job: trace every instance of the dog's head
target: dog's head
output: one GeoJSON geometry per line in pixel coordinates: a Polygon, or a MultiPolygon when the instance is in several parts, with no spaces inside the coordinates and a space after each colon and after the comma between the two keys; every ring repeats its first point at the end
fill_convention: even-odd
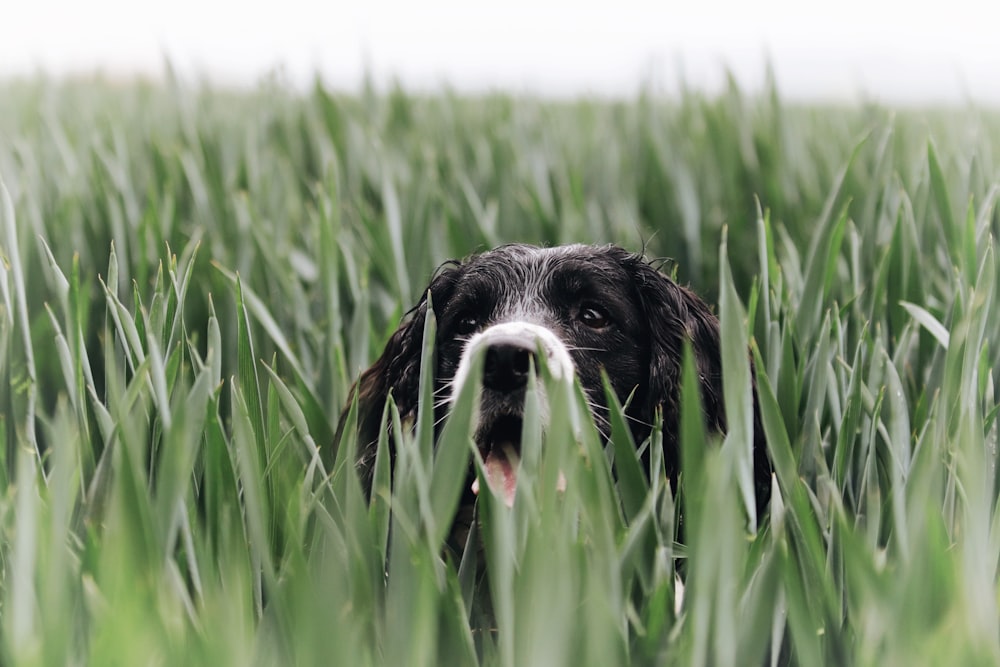
{"type": "MultiPolygon", "coordinates": [[[[404,420],[416,414],[420,355],[429,292],[437,321],[435,382],[438,393],[450,399],[439,402],[437,417],[442,415],[466,379],[473,354],[482,353],[485,358],[475,438],[486,463],[491,485],[512,500],[526,387],[530,368],[540,352],[554,377],[576,375],[586,393],[598,427],[606,437],[609,432],[601,373],[605,371],[619,400],[629,399],[626,411],[635,441],[642,442],[650,433],[657,408],[663,410],[665,462],[672,480],[676,479],[678,460],[678,402],[683,346],[689,340],[696,357],[707,427],[716,431],[725,431],[718,321],[702,300],[664,275],[638,255],[614,246],[575,245],[549,248],[509,244],[442,268],[420,301],[390,339],[382,356],[358,381],[360,463],[363,479],[368,479],[385,401],[390,391],[404,420]]],[[[758,509],[763,510],[770,493],[770,468],[757,412],[755,391],[755,469],[758,509]]]]}

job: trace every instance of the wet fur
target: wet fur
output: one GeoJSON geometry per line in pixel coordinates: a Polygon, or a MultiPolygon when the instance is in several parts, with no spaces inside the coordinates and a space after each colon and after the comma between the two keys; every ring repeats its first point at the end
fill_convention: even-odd
{"type": "MultiPolygon", "coordinates": [[[[466,336],[456,334],[464,318],[477,317],[481,326],[518,318],[551,328],[570,350],[578,375],[597,415],[596,423],[606,438],[609,428],[600,415],[605,408],[600,374],[604,368],[620,401],[634,393],[627,410],[634,440],[639,444],[649,435],[656,411],[662,408],[664,457],[668,474],[675,488],[679,471],[678,407],[683,345],[689,340],[695,354],[707,427],[715,432],[725,432],[718,319],[694,292],[677,284],[642,257],[616,246],[566,246],[546,249],[516,243],[444,265],[390,339],[378,360],[360,376],[353,390],[358,399],[358,467],[364,486],[370,487],[376,449],[386,398],[391,392],[404,423],[416,416],[422,339],[429,292],[437,320],[435,389],[444,392],[455,375],[466,336]],[[599,336],[574,320],[583,302],[597,304],[607,311],[614,325],[599,336]]],[[[770,468],[759,413],[756,385],[753,390],[755,491],[759,514],[765,510],[770,494],[770,468]]],[[[444,401],[435,414],[438,424],[449,406],[444,401]]],[[[484,411],[491,398],[484,393],[484,411]]]]}

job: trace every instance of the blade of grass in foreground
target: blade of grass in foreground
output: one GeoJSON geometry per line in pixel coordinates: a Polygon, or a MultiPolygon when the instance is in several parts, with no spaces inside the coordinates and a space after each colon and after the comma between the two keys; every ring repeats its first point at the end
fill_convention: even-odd
{"type": "Polygon", "coordinates": [[[22,445],[37,452],[37,440],[35,426],[37,392],[35,356],[32,338],[25,281],[25,268],[21,258],[13,202],[4,183],[0,178],[0,243],[0,249],[10,267],[4,270],[3,292],[8,314],[6,316],[10,333],[7,339],[8,381],[4,383],[11,403],[6,435],[7,449],[3,454],[7,464],[7,475],[13,474],[14,468],[13,447],[22,445]]]}
{"type": "Polygon", "coordinates": [[[757,526],[756,503],[754,483],[754,443],[752,382],[749,361],[745,313],[736,293],[729,267],[727,235],[725,229],[719,251],[720,279],[720,339],[722,370],[725,380],[723,387],[727,432],[724,447],[735,450],[733,456],[736,466],[734,472],[750,522],[750,531],[755,533],[757,526]]]}

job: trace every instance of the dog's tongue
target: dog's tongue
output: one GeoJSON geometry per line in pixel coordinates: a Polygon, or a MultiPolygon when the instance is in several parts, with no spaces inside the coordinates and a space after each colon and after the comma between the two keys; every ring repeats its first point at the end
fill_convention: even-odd
{"type": "MultiPolygon", "coordinates": [[[[489,487],[496,494],[500,495],[504,503],[509,507],[513,507],[517,480],[517,469],[519,462],[517,454],[511,446],[494,446],[487,455],[485,462],[485,471],[489,487]]],[[[480,492],[478,476],[473,482],[471,489],[476,496],[480,492]]]]}

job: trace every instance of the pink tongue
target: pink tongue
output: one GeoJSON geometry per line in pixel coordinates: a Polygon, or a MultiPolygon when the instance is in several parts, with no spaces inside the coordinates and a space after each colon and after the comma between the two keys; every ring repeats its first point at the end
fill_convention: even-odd
{"type": "MultiPolygon", "coordinates": [[[[505,504],[509,507],[513,506],[516,488],[518,459],[516,454],[511,448],[503,448],[507,451],[496,452],[491,450],[485,460],[485,471],[489,487],[496,494],[500,495],[505,504]]],[[[479,495],[479,483],[478,478],[473,482],[472,489],[473,493],[479,495]]]]}

